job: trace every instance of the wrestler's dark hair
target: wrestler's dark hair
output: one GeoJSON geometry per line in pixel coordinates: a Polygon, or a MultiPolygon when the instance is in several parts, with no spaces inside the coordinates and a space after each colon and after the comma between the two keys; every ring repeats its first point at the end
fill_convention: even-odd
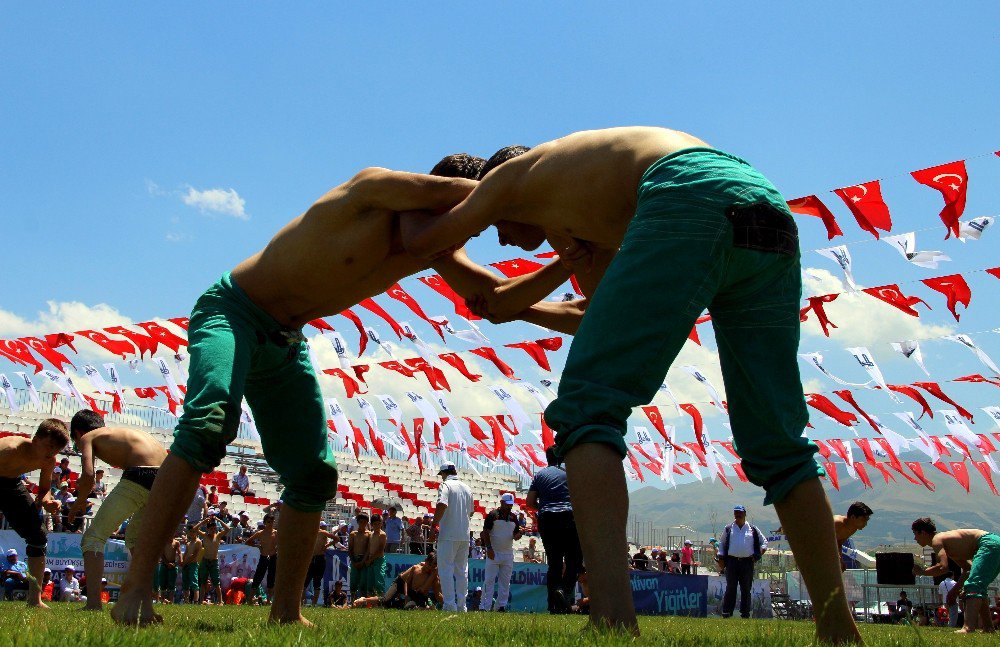
{"type": "Polygon", "coordinates": [[[474,180],[478,179],[481,173],[483,167],[486,162],[483,158],[470,155],[466,153],[460,153],[447,156],[437,163],[430,172],[430,175],[445,177],[462,178],[474,180]]]}
{"type": "Polygon", "coordinates": [[[856,501],[848,508],[847,515],[849,517],[869,517],[873,515],[873,510],[868,506],[862,502],[856,501]]]}
{"type": "Polygon", "coordinates": [[[560,465],[563,461],[557,456],[554,445],[546,449],[545,453],[548,465],[551,466],[556,466],[560,465]]]}
{"type": "Polygon", "coordinates": [[[75,439],[95,429],[106,426],[103,416],[89,409],[82,409],[75,413],[70,422],[70,436],[75,439]]]}
{"type": "Polygon", "coordinates": [[[265,514],[263,518],[263,522],[266,523],[270,521],[273,522],[274,520],[274,515],[269,513],[265,514]]]}
{"type": "Polygon", "coordinates": [[[480,172],[478,179],[482,179],[491,171],[498,166],[529,151],[531,148],[521,145],[513,145],[502,148],[495,153],[488,159],[480,172]]]}
{"type": "Polygon", "coordinates": [[[912,523],[911,528],[912,532],[927,532],[933,534],[937,533],[936,526],[930,518],[926,517],[923,518],[919,518],[912,523]]]}
{"type": "Polygon", "coordinates": [[[361,519],[370,520],[370,518],[369,514],[363,511],[361,511],[356,515],[356,519],[361,520],[361,519]]]}
{"type": "Polygon", "coordinates": [[[33,438],[49,440],[52,444],[57,445],[61,448],[66,446],[70,440],[68,431],[64,422],[58,419],[52,418],[42,421],[37,428],[33,438]]]}

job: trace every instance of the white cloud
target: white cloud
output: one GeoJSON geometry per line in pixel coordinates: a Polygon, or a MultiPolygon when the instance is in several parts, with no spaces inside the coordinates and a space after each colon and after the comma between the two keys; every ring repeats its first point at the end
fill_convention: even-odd
{"type": "Polygon", "coordinates": [[[0,309],[0,337],[9,338],[24,336],[33,336],[50,333],[102,328],[119,324],[126,325],[131,323],[131,319],[121,313],[115,308],[106,304],[97,304],[92,306],[79,302],[62,302],[48,301],[48,310],[38,312],[34,320],[27,320],[13,313],[0,309]]]}
{"type": "Polygon", "coordinates": [[[179,243],[192,238],[189,234],[178,232],[168,232],[165,236],[165,241],[172,243],[179,243]]]}
{"type": "Polygon", "coordinates": [[[182,201],[187,205],[197,208],[203,213],[217,213],[234,217],[243,220],[248,220],[249,216],[245,210],[245,200],[239,196],[235,189],[224,189],[218,188],[199,190],[189,186],[186,193],[181,196],[182,201]]]}

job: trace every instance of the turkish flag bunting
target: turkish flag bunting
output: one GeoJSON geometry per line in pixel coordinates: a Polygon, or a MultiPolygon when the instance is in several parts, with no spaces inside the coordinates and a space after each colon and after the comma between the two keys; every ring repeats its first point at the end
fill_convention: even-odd
{"type": "Polygon", "coordinates": [[[521,446],[528,455],[533,463],[539,468],[543,468],[547,466],[547,462],[543,461],[538,455],[535,450],[534,445],[530,444],[522,444],[521,446]]]}
{"type": "Polygon", "coordinates": [[[954,378],[952,382],[987,383],[1000,387],[1000,381],[987,378],[979,374],[970,375],[954,378]]]}
{"type": "Polygon", "coordinates": [[[741,458],[736,451],[734,447],[733,442],[729,441],[717,441],[717,443],[725,448],[729,453],[733,455],[736,459],[741,460],[741,458]]]}
{"type": "MultiPolygon", "coordinates": [[[[933,492],[936,488],[935,486],[924,474],[921,464],[917,462],[907,462],[906,464],[917,476],[922,484],[929,490],[933,492]]],[[[911,479],[910,479],[915,484],[919,484],[911,479]]]]}
{"type": "Polygon", "coordinates": [[[960,274],[951,275],[921,280],[926,286],[945,295],[947,299],[947,306],[957,321],[961,319],[955,308],[959,302],[964,305],[967,310],[971,301],[971,290],[964,277],[960,274]]]}
{"type": "Polygon", "coordinates": [[[98,414],[102,416],[106,415],[109,411],[101,409],[97,403],[96,399],[92,397],[87,395],[83,395],[83,396],[91,410],[98,414]]]}
{"type": "Polygon", "coordinates": [[[43,370],[43,366],[31,353],[27,344],[19,340],[0,340],[0,355],[5,356],[12,361],[18,364],[33,367],[35,375],[43,370]]]}
{"type": "Polygon", "coordinates": [[[31,349],[40,355],[51,364],[57,368],[60,372],[64,372],[63,365],[68,364],[75,367],[75,365],[63,354],[49,345],[46,341],[37,337],[23,337],[18,340],[23,342],[31,349]]]}
{"type": "Polygon", "coordinates": [[[381,460],[385,461],[386,454],[384,444],[382,440],[378,435],[372,425],[366,421],[369,434],[369,439],[374,450],[379,456],[381,460]]]}
{"type": "Polygon", "coordinates": [[[967,468],[964,462],[949,462],[949,466],[951,469],[954,477],[963,488],[968,492],[970,491],[970,480],[967,468]]]}
{"type": "Polygon", "coordinates": [[[996,278],[1000,279],[1000,267],[995,267],[997,268],[991,268],[984,270],[988,273],[996,278]]]}
{"type": "Polygon", "coordinates": [[[353,422],[349,420],[349,423],[352,428],[355,446],[363,448],[366,450],[368,449],[368,444],[366,439],[363,433],[353,422]]]}
{"type": "Polygon", "coordinates": [[[508,278],[515,278],[541,269],[545,267],[544,265],[527,259],[511,259],[488,264],[492,267],[496,268],[508,278]]]}
{"type": "Polygon", "coordinates": [[[156,390],[150,387],[137,387],[133,389],[137,396],[141,399],[154,399],[158,396],[156,390]]]}
{"type": "Polygon", "coordinates": [[[74,336],[68,333],[64,333],[45,334],[45,343],[53,349],[57,349],[64,345],[69,346],[75,354],[77,351],[73,343],[74,336]]]}
{"type": "Polygon", "coordinates": [[[923,389],[935,397],[953,406],[961,416],[969,420],[970,422],[974,422],[972,414],[945,394],[939,385],[933,382],[916,382],[912,385],[923,389]]]}
{"type": "Polygon", "coordinates": [[[694,453],[697,458],[700,465],[706,467],[708,466],[706,455],[702,448],[698,443],[691,441],[687,442],[682,443],[694,453]]]}
{"type": "Polygon", "coordinates": [[[541,429],[542,447],[546,450],[555,444],[554,432],[547,423],[544,416],[544,412],[540,413],[541,429]]]}
{"type": "Polygon", "coordinates": [[[510,436],[515,436],[520,434],[513,422],[512,416],[506,415],[498,415],[496,417],[498,421],[501,426],[510,436]],[[510,418],[510,424],[508,424],[507,419],[510,418]]]}
{"type": "Polygon", "coordinates": [[[833,214],[817,196],[813,195],[803,197],[793,200],[787,202],[789,209],[794,213],[819,217],[822,221],[826,229],[829,241],[837,236],[844,235],[833,214]]]}
{"type": "Polygon", "coordinates": [[[699,446],[704,451],[705,449],[703,435],[703,421],[700,412],[695,406],[694,404],[685,403],[680,405],[680,408],[691,416],[696,437],[699,446]]]}
{"type": "Polygon", "coordinates": [[[121,326],[105,327],[103,330],[109,333],[121,335],[128,339],[138,348],[140,358],[143,358],[144,353],[148,351],[151,358],[158,348],[157,340],[147,335],[130,330],[121,326]]]}
{"type": "Polygon", "coordinates": [[[366,391],[362,391],[357,381],[340,368],[333,368],[331,369],[323,369],[322,373],[329,375],[338,377],[342,380],[346,395],[347,398],[352,398],[356,395],[366,393],[366,391]]]}
{"type": "Polygon", "coordinates": [[[470,371],[462,358],[457,353],[452,352],[448,353],[439,354],[439,358],[440,358],[454,368],[470,381],[475,382],[479,381],[483,376],[479,374],[475,374],[470,371]]]}
{"type": "Polygon", "coordinates": [[[510,461],[506,454],[506,442],[504,438],[502,429],[496,417],[488,415],[481,416],[487,423],[490,428],[492,434],[494,449],[494,455],[509,463],[510,461]]]}
{"type": "Polygon", "coordinates": [[[123,407],[123,403],[121,397],[117,391],[105,391],[104,393],[111,396],[113,398],[112,405],[112,411],[115,413],[122,413],[123,407]]]}
{"type": "Polygon", "coordinates": [[[468,422],[470,435],[476,440],[484,443],[488,438],[479,425],[470,417],[464,417],[462,418],[468,422]]]}
{"type": "Polygon", "coordinates": [[[866,489],[873,489],[873,485],[863,463],[855,462],[853,465],[856,473],[866,489]]]}
{"type": "Polygon", "coordinates": [[[722,482],[730,491],[735,491],[732,485],[725,475],[723,464],[716,464],[717,471],[717,475],[722,482]]]}
{"type": "Polygon", "coordinates": [[[424,374],[430,385],[433,390],[442,390],[452,391],[444,373],[438,368],[433,366],[421,357],[408,358],[404,360],[405,364],[411,367],[415,370],[420,371],[424,374]]]}
{"type": "Polygon", "coordinates": [[[918,297],[909,297],[904,295],[896,283],[883,286],[863,289],[864,292],[892,306],[913,317],[919,317],[919,313],[914,306],[919,303],[925,305],[930,311],[931,307],[927,303],[918,297]]]}
{"type": "Polygon", "coordinates": [[[472,321],[481,319],[469,310],[464,299],[455,292],[444,280],[440,275],[432,275],[425,277],[417,277],[420,281],[452,302],[456,313],[468,320],[472,321]]]}
{"type": "Polygon", "coordinates": [[[523,350],[544,370],[551,371],[551,367],[545,351],[555,351],[562,347],[562,338],[558,337],[551,338],[504,345],[509,348],[518,348],[523,350]]]}
{"type": "Polygon", "coordinates": [[[895,477],[887,470],[883,464],[877,461],[871,461],[868,465],[879,471],[883,477],[885,483],[888,484],[890,481],[895,482],[895,477]]]}
{"type": "Polygon", "coordinates": [[[856,402],[851,392],[847,389],[843,390],[834,391],[834,394],[841,398],[856,410],[868,423],[875,431],[881,434],[881,431],[869,414],[866,413],[856,402]]]}
{"type": "Polygon", "coordinates": [[[187,331],[189,327],[189,317],[178,317],[172,318],[166,320],[181,328],[185,331],[187,331]]]}
{"type": "Polygon", "coordinates": [[[168,408],[171,414],[175,416],[177,415],[177,407],[181,403],[174,399],[174,398],[170,391],[169,387],[165,386],[157,386],[153,389],[162,393],[167,398],[168,408]]]}
{"type": "Polygon", "coordinates": [[[828,317],[825,311],[824,304],[834,301],[840,294],[829,294],[827,295],[817,296],[808,298],[808,306],[800,310],[800,321],[803,322],[807,321],[809,310],[815,313],[825,336],[830,337],[829,328],[838,328],[828,317]]]}
{"type": "Polygon", "coordinates": [[[401,434],[406,442],[409,453],[407,460],[411,458],[416,458],[419,470],[422,474],[422,464],[419,450],[407,431],[404,424],[401,421],[399,428],[401,434]]]}
{"type": "MultiPolygon", "coordinates": [[[[898,459],[894,459],[889,462],[889,466],[905,478],[910,482],[915,485],[920,485],[922,482],[915,479],[904,471],[903,467],[898,459]]],[[[916,464],[919,466],[919,463],[916,464]]]]}
{"type": "Polygon", "coordinates": [[[662,416],[657,406],[653,405],[648,405],[640,407],[656,430],[660,433],[664,440],[674,448],[686,452],[686,451],[674,444],[672,440],[668,435],[666,431],[662,416]]]}
{"type": "Polygon", "coordinates": [[[153,321],[137,323],[136,325],[144,330],[153,338],[176,353],[178,352],[181,346],[188,346],[187,340],[177,335],[158,323],[153,321]]]}
{"type": "Polygon", "coordinates": [[[631,443],[632,448],[657,467],[656,468],[650,467],[650,471],[658,474],[662,466],[662,462],[658,456],[653,456],[643,447],[641,443],[631,443]]]}
{"type": "Polygon", "coordinates": [[[871,463],[876,461],[875,457],[871,448],[869,439],[863,438],[856,438],[855,442],[859,447],[863,453],[867,462],[871,463]]]}
{"type": "Polygon", "coordinates": [[[828,439],[827,442],[836,454],[846,463],[850,462],[846,446],[842,439],[828,439]]]}
{"type": "Polygon", "coordinates": [[[308,322],[307,325],[311,326],[321,331],[326,331],[335,332],[335,329],[327,322],[323,318],[318,318],[308,322]]]}
{"type": "Polygon", "coordinates": [[[397,361],[393,360],[391,361],[379,362],[378,364],[384,368],[395,371],[407,377],[414,378],[415,380],[415,375],[414,371],[397,361]]]}
{"type": "Polygon", "coordinates": [[[749,481],[742,467],[741,463],[734,463],[732,466],[737,477],[740,481],[745,482],[749,482],[749,481]]]}
{"type": "Polygon", "coordinates": [[[940,471],[950,477],[953,476],[951,472],[948,468],[946,464],[939,459],[931,464],[940,471]]]}
{"type": "Polygon", "coordinates": [[[922,411],[918,419],[923,417],[926,413],[933,420],[934,414],[927,401],[920,392],[911,386],[903,385],[899,385],[887,384],[889,390],[905,395],[911,398],[921,406],[922,411]]]}
{"type": "Polygon", "coordinates": [[[839,491],[839,480],[837,472],[836,464],[827,460],[822,465],[832,486],[839,491]]]}
{"type": "Polygon", "coordinates": [[[997,451],[997,449],[993,444],[990,439],[988,435],[984,434],[976,434],[980,439],[979,449],[983,454],[987,454],[992,453],[997,451]]]}
{"type": "Polygon", "coordinates": [[[892,446],[887,439],[879,437],[872,439],[879,445],[880,445],[889,457],[889,464],[894,467],[898,466],[900,463],[899,458],[892,446]]]}
{"type": "Polygon", "coordinates": [[[515,374],[512,368],[498,357],[494,349],[487,346],[471,349],[470,352],[490,361],[499,369],[502,374],[511,379],[518,379],[515,374]]]}
{"type": "Polygon", "coordinates": [[[627,450],[627,454],[632,467],[640,481],[644,482],[645,479],[642,473],[641,466],[631,451],[627,450]]]}
{"type": "Polygon", "coordinates": [[[352,365],[352,368],[358,381],[367,384],[366,380],[364,376],[370,369],[370,366],[366,364],[360,364],[356,365],[352,365]]]}
{"type": "Polygon", "coordinates": [[[858,418],[852,413],[840,409],[831,401],[823,395],[814,394],[806,394],[806,403],[845,426],[850,427],[858,423],[858,418]]]}
{"type": "Polygon", "coordinates": [[[941,192],[945,204],[939,215],[947,230],[946,239],[953,235],[959,237],[959,219],[964,212],[966,203],[968,176],[965,161],[958,161],[914,172],[910,175],[918,182],[941,192]]]}
{"type": "Polygon", "coordinates": [[[846,204],[856,219],[860,227],[870,233],[878,240],[879,234],[876,228],[887,232],[891,230],[892,224],[890,212],[882,197],[879,179],[862,184],[838,189],[834,191],[846,204]]]}
{"type": "Polygon", "coordinates": [[[371,298],[367,298],[357,304],[368,310],[381,318],[388,323],[393,331],[397,336],[397,338],[401,340],[403,336],[403,330],[399,323],[371,298]]]}
{"type": "Polygon", "coordinates": [[[350,309],[346,309],[339,314],[349,319],[354,324],[358,331],[360,336],[358,356],[363,355],[367,346],[368,339],[364,327],[363,323],[359,317],[350,309]]]}
{"type": "Polygon", "coordinates": [[[954,435],[947,435],[947,437],[953,444],[957,446],[962,453],[970,460],[972,460],[972,455],[967,444],[954,435]]]}
{"type": "Polygon", "coordinates": [[[994,495],[1000,496],[992,478],[991,469],[988,463],[981,461],[973,461],[974,465],[986,481],[991,490],[994,495]]]}
{"type": "Polygon", "coordinates": [[[421,319],[431,325],[443,341],[444,335],[443,325],[427,316],[418,302],[407,292],[397,282],[386,291],[386,295],[402,303],[421,319]]]}

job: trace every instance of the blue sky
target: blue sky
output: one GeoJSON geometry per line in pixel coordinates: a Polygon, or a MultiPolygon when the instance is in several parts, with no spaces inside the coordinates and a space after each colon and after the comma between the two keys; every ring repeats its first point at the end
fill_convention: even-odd
{"type": "MultiPolygon", "coordinates": [[[[692,3],[685,8],[644,1],[609,8],[601,2],[350,6],[315,3],[249,8],[189,3],[112,5],[7,5],[0,20],[0,216],[4,236],[0,336],[70,319],[118,313],[133,321],[187,314],[195,298],[220,274],[263,246],[276,231],[320,195],[367,165],[426,171],[444,154],[463,150],[485,156],[512,142],[532,145],[579,129],[636,124],[660,125],[689,131],[754,163],[790,198],[817,192],[835,212],[851,245],[858,282],[868,286],[897,282],[935,307],[919,324],[973,333],[997,327],[999,283],[984,274],[970,275],[974,303],[958,326],[943,307],[943,297],[906,281],[1000,265],[995,249],[1000,226],[976,242],[943,241],[939,195],[908,177],[909,170],[968,158],[970,189],[966,217],[997,214],[1000,158],[988,154],[1000,148],[1000,74],[995,63],[1000,10],[995,3],[938,4],[890,1],[854,8],[806,3],[692,3]],[[941,249],[955,260],[936,271],[916,268],[859,229],[831,189],[881,177],[897,233],[917,230],[918,249],[941,249]],[[200,210],[198,204],[222,205],[229,213],[200,210]]],[[[863,339],[867,326],[861,317],[830,340],[806,333],[802,351],[822,350],[847,380],[861,381],[843,347],[863,339]]],[[[925,344],[928,367],[941,380],[986,369],[956,343],[925,344]]],[[[909,382],[923,375],[891,353],[885,343],[896,332],[890,320],[871,343],[890,382],[909,382]]],[[[994,386],[952,385],[961,402],[979,407],[998,403],[994,386]]],[[[469,253],[485,263],[518,255],[486,235],[473,242],[469,253]]],[[[488,331],[498,344],[545,336],[535,328],[513,325],[488,331]]],[[[800,219],[803,250],[827,246],[818,219],[800,219]]],[[[447,312],[446,303],[412,280],[404,283],[432,314],[447,312]]],[[[1000,334],[973,335],[985,350],[1000,360],[1000,334]]],[[[805,250],[804,265],[840,274],[831,262],[805,250]]],[[[876,392],[868,404],[874,411],[892,412],[892,403],[876,392]]],[[[881,318],[887,308],[869,299],[858,306],[881,318]]],[[[530,365],[506,353],[525,376],[541,377],[530,365]]],[[[331,320],[352,341],[345,319],[331,320]]],[[[899,332],[924,333],[909,322],[899,332]]],[[[820,378],[805,367],[803,379],[820,378]]]]}

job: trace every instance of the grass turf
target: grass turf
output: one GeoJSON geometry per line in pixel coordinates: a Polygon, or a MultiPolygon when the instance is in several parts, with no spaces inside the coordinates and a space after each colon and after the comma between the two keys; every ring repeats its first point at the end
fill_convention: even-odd
{"type": "MultiPolygon", "coordinates": [[[[122,647],[137,645],[162,645],[199,647],[253,645],[320,645],[338,647],[361,645],[423,645],[440,644],[497,646],[538,644],[560,645],[626,644],[627,638],[580,633],[585,621],[581,616],[553,616],[533,614],[410,612],[382,610],[348,610],[306,609],[304,615],[318,626],[314,630],[276,626],[266,623],[267,609],[254,607],[158,606],[165,624],[142,629],[117,627],[106,612],[100,614],[78,611],[79,604],[53,603],[47,612],[29,610],[23,603],[0,602],[0,643],[20,647],[107,645],[122,647]]],[[[813,623],[797,621],[644,617],[640,619],[642,634],[641,642],[659,645],[741,645],[765,647],[808,644],[813,638],[813,623]]],[[[950,629],[879,625],[864,625],[861,630],[868,646],[912,645],[997,645],[997,635],[954,636],[950,629]]]]}

